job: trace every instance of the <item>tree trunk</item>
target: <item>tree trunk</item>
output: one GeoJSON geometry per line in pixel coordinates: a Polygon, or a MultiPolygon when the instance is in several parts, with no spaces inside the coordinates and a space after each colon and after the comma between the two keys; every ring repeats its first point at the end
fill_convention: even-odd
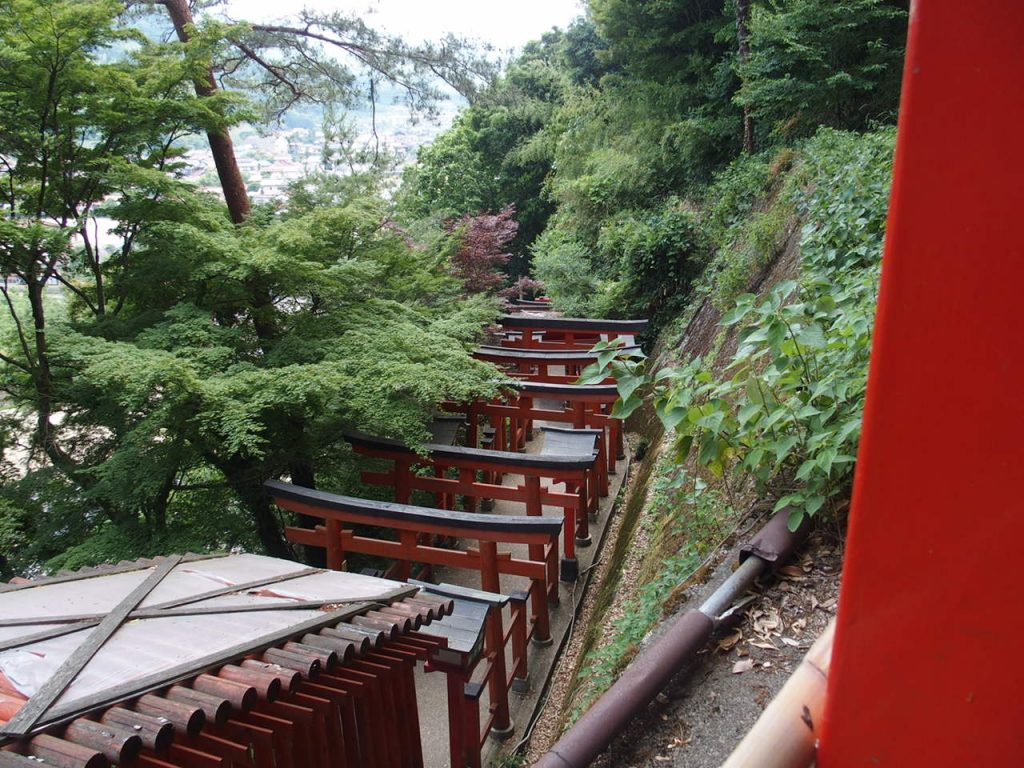
{"type": "Polygon", "coordinates": [[[272,557],[294,560],[294,555],[284,538],[280,523],[271,500],[264,490],[261,481],[261,468],[256,464],[237,458],[226,461],[220,461],[211,456],[209,458],[225,476],[229,484],[238,496],[254,520],[257,534],[266,554],[272,557]]]}
{"type": "MultiPolygon", "coordinates": [[[[207,136],[218,174],[222,189],[232,220],[236,224],[242,224],[247,218],[251,210],[249,196],[236,159],[230,134],[226,127],[207,131],[207,136]]],[[[161,0],[167,8],[178,38],[183,43],[188,42],[189,38],[187,27],[193,24],[193,18],[187,0],[161,0]]],[[[197,95],[203,97],[213,95],[218,89],[212,69],[208,69],[205,80],[197,79],[194,84],[197,95]]]]}
{"type": "MultiPolygon", "coordinates": [[[[747,64],[749,57],[749,33],[748,24],[750,8],[750,0],[736,0],[736,16],[738,51],[739,62],[742,68],[747,64]]],[[[755,144],[753,132],[753,124],[749,106],[744,103],[743,110],[743,149],[746,154],[753,154],[755,150],[755,144]]]]}
{"type": "MultiPolygon", "coordinates": [[[[301,456],[289,463],[289,473],[293,484],[312,489],[316,489],[314,466],[310,458],[301,456]]],[[[326,550],[321,547],[304,546],[303,551],[303,560],[310,566],[321,568],[326,568],[326,550]]],[[[312,530],[318,525],[324,524],[321,519],[313,516],[305,515],[298,515],[298,523],[300,527],[312,530]]]]}

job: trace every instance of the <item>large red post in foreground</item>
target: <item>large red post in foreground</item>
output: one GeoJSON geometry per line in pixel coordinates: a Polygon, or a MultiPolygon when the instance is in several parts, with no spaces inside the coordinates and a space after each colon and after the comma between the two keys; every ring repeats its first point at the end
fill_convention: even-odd
{"type": "Polygon", "coordinates": [[[1001,766],[1024,764],[1024,597],[1020,553],[1024,540],[1024,3],[1017,0],[921,0],[913,3],[882,284],[819,764],[823,766],[1001,766]]]}

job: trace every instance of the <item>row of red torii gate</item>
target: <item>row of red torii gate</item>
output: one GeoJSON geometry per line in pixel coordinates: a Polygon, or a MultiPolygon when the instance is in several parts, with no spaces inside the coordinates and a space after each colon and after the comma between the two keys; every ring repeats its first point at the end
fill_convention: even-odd
{"type": "Polygon", "coordinates": [[[342,496],[271,479],[265,487],[278,506],[298,514],[298,525],[285,530],[291,543],[325,550],[327,570],[254,555],[172,556],[0,584],[0,768],[47,764],[70,768],[116,765],[262,768],[266,766],[479,766],[487,738],[511,736],[510,692],[527,689],[531,655],[553,642],[551,607],[559,602],[559,583],[572,584],[581,575],[576,550],[593,545],[592,529],[625,452],[621,423],[610,414],[617,395],[614,378],[590,385],[576,384],[582,370],[597,360],[596,342],[612,340],[632,353],[647,322],[561,318],[546,302],[518,302],[473,355],[494,364],[507,378],[500,398],[439,403],[429,443],[421,447],[358,433],[345,435],[355,452],[365,457],[364,484],[390,487],[393,502],[342,496]],[[418,666],[444,675],[446,704],[426,712],[414,671],[418,666]],[[424,747],[420,723],[445,732],[445,755],[424,747]]]}

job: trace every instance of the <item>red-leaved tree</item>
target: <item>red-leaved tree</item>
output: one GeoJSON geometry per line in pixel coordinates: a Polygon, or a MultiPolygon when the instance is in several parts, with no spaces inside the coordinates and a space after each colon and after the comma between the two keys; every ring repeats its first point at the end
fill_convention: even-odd
{"type": "Polygon", "coordinates": [[[459,238],[458,248],[450,258],[450,269],[452,274],[461,280],[467,293],[485,293],[493,291],[506,282],[507,278],[503,269],[512,255],[506,251],[507,244],[516,236],[519,224],[514,220],[515,208],[511,203],[495,214],[466,215],[449,223],[447,228],[459,238]]]}

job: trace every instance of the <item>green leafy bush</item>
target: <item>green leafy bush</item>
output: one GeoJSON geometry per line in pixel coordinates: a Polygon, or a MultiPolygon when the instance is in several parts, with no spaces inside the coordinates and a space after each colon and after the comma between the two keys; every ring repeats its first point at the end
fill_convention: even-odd
{"type": "Polygon", "coordinates": [[[535,242],[532,248],[534,274],[545,286],[547,294],[558,308],[567,316],[591,316],[603,289],[600,281],[588,256],[587,249],[577,240],[567,233],[550,227],[535,242]]]}
{"type": "Polygon", "coordinates": [[[707,262],[709,247],[699,214],[678,198],[672,197],[659,209],[642,211],[626,211],[614,217],[602,228],[598,243],[599,256],[604,260],[618,262],[617,272],[625,286],[620,306],[608,308],[613,316],[639,315],[650,318],[654,326],[659,327],[672,315],[681,310],[692,284],[707,262]]]}
{"type": "Polygon", "coordinates": [[[803,216],[801,279],[777,284],[764,299],[745,293],[721,319],[722,327],[738,329],[738,348],[723,378],[718,377],[698,358],[678,367],[648,373],[645,360],[605,354],[583,380],[596,380],[609,371],[617,377],[620,397],[614,414],[625,419],[649,395],[661,420],[675,435],[674,446],[679,466],[691,455],[730,491],[731,485],[753,478],[760,490],[777,498],[776,509],[791,506],[791,525],[796,526],[804,515],[813,515],[848,489],[859,437],[885,221],[894,137],[892,130],[861,136],[825,129],[805,147],[808,183],[792,200],[803,216]]]}

